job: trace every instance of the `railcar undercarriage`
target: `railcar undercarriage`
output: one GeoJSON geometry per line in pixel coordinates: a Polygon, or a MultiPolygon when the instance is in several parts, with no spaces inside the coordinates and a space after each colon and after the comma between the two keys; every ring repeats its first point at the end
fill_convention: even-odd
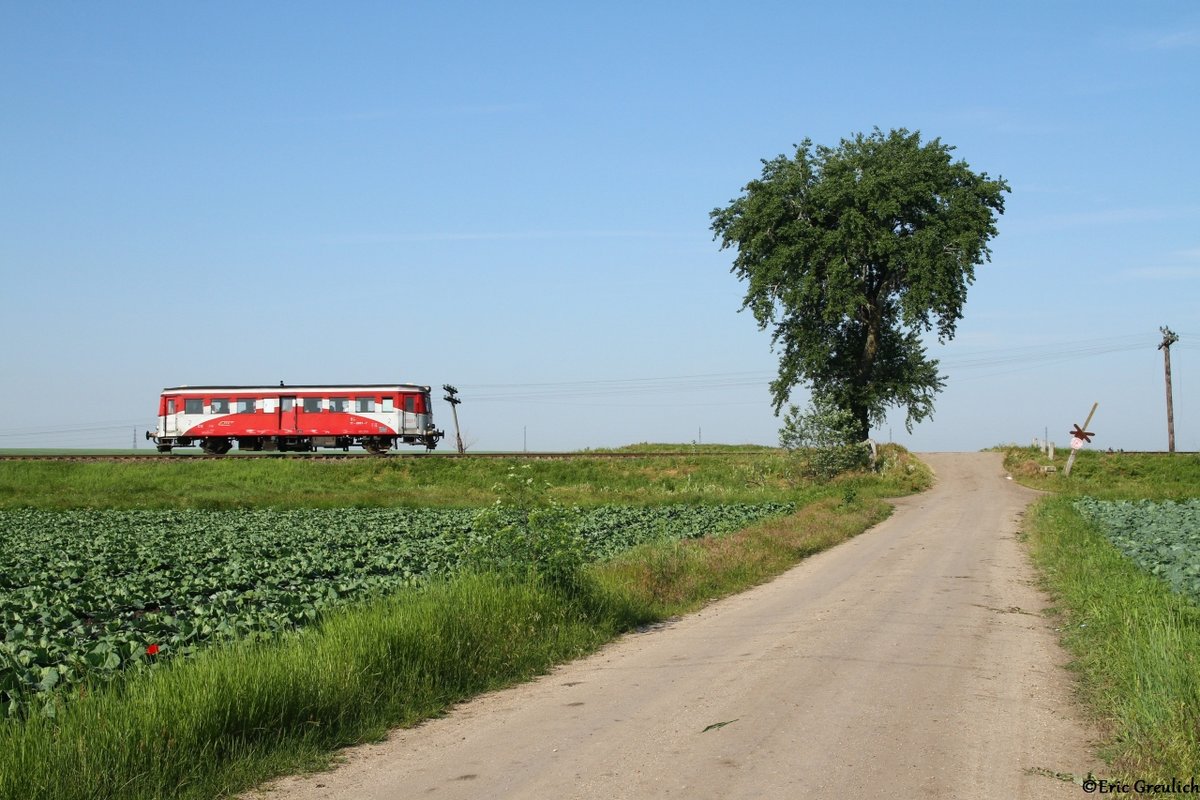
{"type": "Polygon", "coordinates": [[[427,450],[434,450],[443,432],[432,430],[423,435],[400,435],[355,437],[349,436],[253,436],[229,437],[155,437],[148,430],[146,438],[154,441],[159,453],[170,453],[174,448],[199,446],[206,455],[220,456],[228,453],[236,443],[239,450],[254,452],[312,452],[320,448],[340,449],[348,452],[352,446],[360,446],[371,455],[383,455],[400,443],[412,445],[423,444],[427,450]]]}

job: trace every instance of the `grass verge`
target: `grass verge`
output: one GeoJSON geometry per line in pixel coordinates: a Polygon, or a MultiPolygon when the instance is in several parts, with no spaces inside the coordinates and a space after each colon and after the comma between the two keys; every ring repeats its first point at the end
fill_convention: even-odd
{"type": "Polygon", "coordinates": [[[207,798],[228,795],[282,771],[319,763],[332,748],[378,737],[390,726],[408,724],[437,713],[462,698],[535,675],[559,661],[593,649],[627,622],[598,609],[586,610],[531,581],[511,581],[495,576],[463,576],[451,582],[406,591],[330,615],[320,626],[305,633],[266,643],[243,642],[213,649],[70,702],[57,719],[33,718],[0,726],[0,798],[207,798]]]}
{"type": "Polygon", "coordinates": [[[785,518],[768,520],[731,535],[641,546],[597,567],[596,572],[601,584],[626,602],[657,619],[697,609],[711,599],[727,595],[776,576],[805,557],[835,545],[885,519],[892,508],[881,500],[851,501],[824,498],[785,518]]]}
{"type": "MultiPolygon", "coordinates": [[[[336,612],[305,633],[265,643],[239,643],[215,649],[76,698],[56,718],[0,723],[0,798],[206,798],[229,795],[275,775],[325,764],[336,747],[380,737],[388,728],[436,715],[462,698],[529,678],[554,664],[594,650],[620,632],[694,608],[778,574],[802,558],[860,532],[888,515],[889,508],[863,478],[832,487],[833,494],[790,515],[727,536],[646,546],[632,554],[587,568],[587,590],[573,597],[551,590],[534,578],[467,575],[419,590],[406,591],[336,612]]],[[[919,483],[920,471],[908,470],[905,483],[919,483]]]]}
{"type": "Polygon", "coordinates": [[[1081,693],[1109,738],[1102,753],[1118,777],[1128,782],[1140,779],[1156,782],[1200,776],[1200,609],[1161,580],[1141,570],[1114,547],[1098,529],[1075,511],[1071,504],[1082,494],[1105,499],[1182,499],[1196,494],[1199,460],[1195,455],[1169,455],[1082,453],[1070,478],[1040,472],[1040,456],[1026,448],[1009,450],[1005,464],[1023,484],[1060,493],[1035,503],[1023,523],[1034,559],[1043,575],[1045,585],[1056,601],[1064,645],[1071,651],[1081,693]]]}
{"type": "Polygon", "coordinates": [[[793,500],[803,484],[793,477],[789,458],[777,450],[720,456],[692,455],[618,459],[582,456],[558,460],[424,457],[330,461],[248,458],[152,457],[129,462],[0,462],[0,508],[35,508],[53,510],[76,508],[201,508],[214,509],[264,507],[307,508],[377,507],[483,507],[495,500],[495,486],[516,469],[539,485],[551,485],[550,493],[560,504],[575,505],[760,502],[780,499],[793,500]]]}
{"type": "Polygon", "coordinates": [[[1073,510],[1070,498],[1057,497],[1043,500],[1026,516],[1032,553],[1059,605],[1063,642],[1075,657],[1074,664],[1084,698],[1096,712],[1111,739],[1103,754],[1118,774],[1131,781],[1139,778],[1157,781],[1200,776],[1200,608],[1172,591],[1166,583],[1142,571],[1108,542],[1105,536],[1073,510]]]}

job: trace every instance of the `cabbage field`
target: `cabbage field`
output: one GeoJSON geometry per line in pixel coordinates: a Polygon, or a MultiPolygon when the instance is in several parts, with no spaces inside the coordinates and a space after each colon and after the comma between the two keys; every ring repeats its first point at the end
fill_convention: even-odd
{"type": "MultiPolygon", "coordinates": [[[[92,680],[101,681],[223,639],[276,636],[314,622],[325,608],[456,572],[482,535],[478,512],[468,509],[388,509],[216,510],[0,510],[0,716],[16,714],[34,700],[92,680]]],[[[668,538],[692,538],[738,530],[760,519],[793,511],[789,502],[723,505],[611,506],[583,510],[573,517],[590,559],[604,559],[640,543],[668,538]]]]}
{"type": "Polygon", "coordinates": [[[1175,591],[1200,604],[1200,498],[1177,502],[1169,500],[1157,502],[1147,500],[1127,501],[1105,501],[1084,497],[1074,503],[1075,508],[1087,518],[1097,523],[1114,546],[1143,569],[1167,582],[1175,591]]]}

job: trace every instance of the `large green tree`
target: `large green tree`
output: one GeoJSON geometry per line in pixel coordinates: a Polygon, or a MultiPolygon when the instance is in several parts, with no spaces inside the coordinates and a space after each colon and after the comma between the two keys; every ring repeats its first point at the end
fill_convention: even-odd
{"type": "Polygon", "coordinates": [[[807,384],[815,394],[853,413],[863,440],[889,407],[906,407],[908,428],[933,414],[933,396],[945,386],[936,360],[927,357],[921,335],[935,330],[940,343],[952,339],[977,265],[990,259],[989,240],[997,234],[996,219],[1003,211],[1007,182],[973,172],[965,162],[952,160],[953,148],[936,139],[922,144],[919,132],[874,130],[870,135],[858,134],[833,148],[801,142],[794,156],[763,160],[762,176],[746,185],[741,196],[711,212],[712,229],[722,248],[737,248],[732,271],[748,285],[742,307],[751,309],[761,329],[772,328],[772,346],[780,351],[779,373],[770,386],[777,414],[796,385],[807,384]]]}

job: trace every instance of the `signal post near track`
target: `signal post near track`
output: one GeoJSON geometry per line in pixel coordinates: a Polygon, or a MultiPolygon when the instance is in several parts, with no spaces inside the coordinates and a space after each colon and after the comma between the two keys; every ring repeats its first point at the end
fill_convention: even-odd
{"type": "Polygon", "coordinates": [[[457,414],[457,405],[463,402],[457,396],[458,390],[453,385],[445,384],[442,388],[448,393],[444,396],[444,400],[451,404],[452,412],[455,426],[457,451],[460,455],[465,454],[465,450],[461,436],[457,414]]]}

